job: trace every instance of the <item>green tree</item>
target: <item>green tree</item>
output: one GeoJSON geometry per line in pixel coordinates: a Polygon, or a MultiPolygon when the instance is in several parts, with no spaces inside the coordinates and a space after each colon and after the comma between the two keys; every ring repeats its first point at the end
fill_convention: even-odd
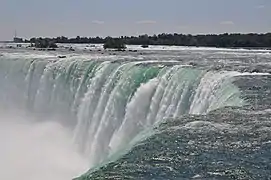
{"type": "Polygon", "coordinates": [[[59,47],[54,43],[56,42],[53,42],[53,41],[49,39],[45,39],[39,38],[40,39],[36,39],[35,42],[35,47],[38,48],[55,48],[59,47]]]}
{"type": "Polygon", "coordinates": [[[105,50],[106,49],[115,49],[121,51],[121,50],[125,50],[126,48],[126,46],[121,39],[107,38],[106,41],[103,46],[105,50]]]}

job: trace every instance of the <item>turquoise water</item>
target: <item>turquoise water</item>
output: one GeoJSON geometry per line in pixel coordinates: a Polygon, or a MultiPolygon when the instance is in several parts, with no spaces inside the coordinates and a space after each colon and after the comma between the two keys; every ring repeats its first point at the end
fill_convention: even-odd
{"type": "MultiPolygon", "coordinates": [[[[176,148],[171,143],[166,151],[168,145],[162,141],[175,141],[173,135],[163,138],[163,131],[160,135],[160,124],[172,119],[176,122],[183,121],[182,127],[188,126],[180,117],[187,115],[195,115],[204,116],[215,110],[230,106],[241,107],[247,104],[246,100],[242,97],[242,90],[234,83],[238,77],[245,76],[246,74],[234,71],[212,70],[205,68],[199,68],[177,64],[152,63],[136,61],[128,61],[114,62],[106,60],[101,61],[71,58],[57,60],[52,57],[16,57],[0,56],[0,97],[2,110],[19,110],[38,118],[42,122],[50,120],[58,123],[69,130],[72,135],[70,139],[81,156],[86,160],[89,170],[84,177],[92,177],[91,172],[97,178],[104,172],[109,173],[113,171],[117,171],[116,167],[127,167],[120,164],[126,163],[123,159],[135,160],[143,155],[149,158],[156,149],[165,153],[176,148]],[[163,148],[154,143],[157,132],[159,140],[163,144],[163,148]],[[110,165],[106,166],[110,162],[117,162],[110,165]],[[137,150],[143,146],[144,150],[137,150]]],[[[127,169],[117,176],[130,176],[127,169]]],[[[144,167],[148,165],[147,158],[140,163],[145,163],[144,167]]],[[[170,132],[171,126],[167,126],[166,132],[170,132]]],[[[136,163],[130,167],[139,168],[136,163]]],[[[169,172],[164,169],[158,171],[165,171],[169,177],[169,172]]],[[[141,178],[149,177],[141,174],[141,178]]],[[[159,179],[159,173],[155,177],[159,179]]],[[[136,178],[135,173],[131,177],[136,178]]],[[[185,134],[176,134],[182,136],[185,134]]]]}

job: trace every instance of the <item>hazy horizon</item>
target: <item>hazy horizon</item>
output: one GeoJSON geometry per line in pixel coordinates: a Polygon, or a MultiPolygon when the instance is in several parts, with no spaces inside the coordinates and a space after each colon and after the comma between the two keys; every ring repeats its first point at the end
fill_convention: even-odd
{"type": "Polygon", "coordinates": [[[147,2],[140,0],[133,1],[117,0],[110,2],[103,0],[98,1],[92,0],[70,1],[59,0],[56,2],[52,0],[44,1],[24,0],[26,1],[12,0],[0,0],[0,19],[1,27],[0,40],[9,40],[13,39],[15,28],[19,37],[27,38],[36,37],[50,37],[65,36],[69,37],[82,36],[92,37],[99,36],[103,37],[108,36],[131,36],[143,34],[173,33],[196,34],[219,34],[227,32],[230,33],[265,33],[271,31],[271,23],[270,19],[271,13],[271,1],[265,0],[240,0],[237,2],[233,0],[226,1],[218,0],[204,0],[200,1],[192,0],[170,0],[166,1],[158,0],[150,0],[147,2]]]}

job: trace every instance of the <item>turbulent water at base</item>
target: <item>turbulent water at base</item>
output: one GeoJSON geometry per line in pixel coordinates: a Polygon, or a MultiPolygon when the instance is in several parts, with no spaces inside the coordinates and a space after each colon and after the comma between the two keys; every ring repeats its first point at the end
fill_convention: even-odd
{"type": "MultiPolygon", "coordinates": [[[[207,68],[198,68],[178,63],[168,63],[137,60],[99,60],[99,58],[93,60],[81,59],[74,57],[59,59],[52,56],[33,56],[5,53],[0,58],[0,110],[7,112],[3,119],[15,119],[12,113],[18,112],[23,113],[24,121],[29,118],[29,124],[36,123],[41,127],[41,123],[57,123],[57,127],[52,127],[57,131],[60,125],[70,134],[65,136],[65,142],[69,142],[65,147],[72,142],[72,149],[70,153],[76,153],[77,157],[73,156],[74,161],[78,163],[84,158],[83,167],[70,179],[86,172],[86,164],[90,171],[83,178],[91,176],[92,171],[124,156],[141,141],[149,137],[154,137],[159,126],[171,119],[177,119],[186,115],[199,115],[204,116],[215,110],[225,107],[240,107],[247,104],[239,87],[234,83],[238,78],[252,74],[239,72],[232,70],[218,70],[207,68]]],[[[200,126],[192,123],[184,125],[188,128],[200,126]]],[[[72,164],[73,160],[67,158],[65,163],[72,164]]],[[[35,133],[28,133],[26,137],[35,136],[35,133]]],[[[28,132],[26,127],[23,133],[28,132]]],[[[6,125],[10,128],[14,125],[6,125]]],[[[47,135],[52,135],[53,131],[47,135]]],[[[147,178],[141,176],[137,178],[147,178]]]]}

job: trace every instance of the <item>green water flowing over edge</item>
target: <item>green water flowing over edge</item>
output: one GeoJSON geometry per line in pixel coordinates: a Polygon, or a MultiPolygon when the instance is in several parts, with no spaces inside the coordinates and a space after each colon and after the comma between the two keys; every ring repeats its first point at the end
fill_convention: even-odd
{"type": "MultiPolygon", "coordinates": [[[[80,101],[85,95],[88,90],[88,86],[92,83],[93,78],[95,78],[97,72],[102,68],[100,62],[92,62],[72,61],[68,62],[64,61],[50,62],[46,60],[42,61],[34,59],[20,60],[21,59],[5,60],[1,59],[1,76],[5,86],[4,92],[8,90],[12,90],[16,96],[10,99],[20,99],[19,106],[23,107],[28,104],[29,111],[33,111],[45,114],[49,112],[52,114],[55,113],[61,115],[72,112],[72,118],[76,116],[73,113],[77,113],[80,101]],[[9,84],[10,81],[14,84],[9,84]],[[17,87],[12,86],[16,84],[17,87]],[[25,84],[22,82],[28,82],[25,84]]],[[[175,73],[184,68],[180,67],[176,68],[164,67],[150,67],[143,65],[132,65],[130,70],[119,76],[120,81],[123,80],[123,85],[119,84],[120,93],[124,93],[124,100],[118,100],[123,102],[127,105],[131,100],[141,84],[146,84],[151,79],[156,77],[159,79],[158,86],[160,85],[164,87],[166,92],[160,92],[164,95],[157,94],[157,97],[161,97],[161,101],[167,104],[171,104],[167,99],[175,96],[171,94],[174,89],[170,85],[178,86],[175,81],[179,79],[171,80],[175,73]],[[126,84],[126,83],[132,81],[133,83],[126,84]],[[163,80],[163,79],[167,73],[167,77],[163,80]]],[[[227,97],[226,105],[223,99],[213,104],[210,110],[214,110],[216,106],[235,105],[240,105],[244,104],[238,100],[238,89],[232,85],[231,81],[226,83],[228,87],[224,88],[216,92],[223,95],[230,89],[234,95],[227,97]]],[[[192,103],[194,94],[190,92],[195,89],[202,78],[195,77],[195,83],[186,84],[186,91],[190,93],[185,95],[181,98],[189,100],[187,107],[192,103]]],[[[191,74],[191,71],[200,72],[200,77],[204,76],[205,71],[197,70],[190,68],[186,68],[191,74]]],[[[112,67],[111,72],[117,69],[118,65],[108,62],[112,67]]],[[[139,134],[138,138],[139,140],[143,137],[139,134]]],[[[164,110],[157,111],[164,114],[164,110]]],[[[123,113],[124,109],[122,109],[122,116],[124,117],[123,113]]],[[[179,88],[179,90],[183,92],[183,89],[179,88]]],[[[188,113],[188,109],[183,111],[188,113]]],[[[105,87],[104,84],[101,88],[105,87]]],[[[188,81],[187,79],[182,81],[188,81]]],[[[118,85],[112,85],[116,87],[118,85]]]]}

